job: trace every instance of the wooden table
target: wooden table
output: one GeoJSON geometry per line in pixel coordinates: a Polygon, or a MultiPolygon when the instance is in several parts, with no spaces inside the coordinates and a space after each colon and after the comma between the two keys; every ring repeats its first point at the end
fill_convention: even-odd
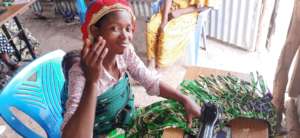
{"type": "Polygon", "coordinates": [[[27,2],[28,3],[14,5],[7,7],[6,6],[7,10],[8,11],[6,11],[2,14],[0,14],[0,25],[2,25],[8,21],[19,15],[23,14],[25,11],[29,9],[30,5],[31,5],[37,0],[31,0],[27,2]]]}
{"type": "MultiPolygon", "coordinates": [[[[230,128],[231,128],[232,138],[243,138],[241,137],[250,138],[268,138],[269,136],[268,128],[268,124],[266,122],[258,120],[241,118],[240,118],[232,120],[229,124],[230,128]]],[[[193,80],[197,79],[199,75],[206,76],[208,76],[212,74],[215,75],[227,75],[228,73],[235,76],[245,80],[250,80],[250,78],[248,74],[246,74],[235,72],[221,70],[208,68],[191,66],[186,68],[187,69],[186,73],[184,77],[185,80],[193,80]]],[[[163,134],[163,138],[183,138],[183,132],[181,129],[171,128],[170,129],[166,129],[163,134]]]]}
{"type": "Polygon", "coordinates": [[[8,39],[10,44],[12,45],[16,53],[17,58],[20,60],[22,60],[21,54],[20,53],[13,42],[12,39],[15,37],[23,38],[26,44],[27,49],[28,48],[31,55],[34,60],[36,57],[36,56],[33,50],[32,46],[29,42],[27,37],[20,22],[17,17],[17,16],[22,14],[27,10],[29,9],[30,5],[31,5],[37,0],[30,0],[27,2],[22,4],[18,4],[6,7],[7,9],[4,13],[0,14],[0,25],[4,33],[8,39]],[[14,20],[19,30],[19,32],[17,36],[11,36],[8,31],[5,25],[4,24],[8,21],[13,19],[14,20]]]}
{"type": "Polygon", "coordinates": [[[225,75],[230,74],[238,77],[239,78],[246,80],[250,80],[249,76],[250,75],[246,74],[235,72],[228,71],[215,69],[202,67],[194,66],[189,66],[188,68],[187,66],[187,70],[186,73],[184,77],[184,80],[193,80],[197,79],[199,75],[206,76],[208,76],[212,74],[215,75],[225,75]]]}

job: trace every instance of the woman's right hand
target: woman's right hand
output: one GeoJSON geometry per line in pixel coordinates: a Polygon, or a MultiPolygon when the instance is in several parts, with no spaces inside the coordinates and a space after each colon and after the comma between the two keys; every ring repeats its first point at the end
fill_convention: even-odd
{"type": "Polygon", "coordinates": [[[106,56],[108,52],[108,48],[105,48],[106,42],[100,35],[98,38],[98,40],[93,46],[88,38],[87,40],[86,40],[83,48],[81,51],[81,62],[86,80],[92,83],[97,83],[100,78],[100,73],[102,72],[103,68],[103,60],[106,56]]]}
{"type": "Polygon", "coordinates": [[[180,12],[177,10],[173,10],[175,11],[171,11],[168,15],[168,21],[169,21],[179,16],[180,16],[180,12]]]}

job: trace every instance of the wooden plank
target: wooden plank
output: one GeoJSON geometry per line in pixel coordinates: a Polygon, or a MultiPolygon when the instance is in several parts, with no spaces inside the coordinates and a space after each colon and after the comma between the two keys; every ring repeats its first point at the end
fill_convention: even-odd
{"type": "Polygon", "coordinates": [[[291,138],[299,138],[300,134],[300,125],[298,121],[297,111],[295,103],[293,99],[292,99],[287,102],[286,115],[286,120],[287,124],[288,136],[286,137],[291,138]]]}
{"type": "Polygon", "coordinates": [[[24,13],[29,7],[29,6],[33,4],[36,0],[30,0],[28,3],[24,4],[17,4],[12,6],[6,7],[7,9],[7,11],[0,15],[0,25],[2,25],[13,18],[14,17],[24,13]]]}
{"type": "Polygon", "coordinates": [[[257,37],[256,45],[256,49],[262,49],[266,48],[266,45],[268,38],[269,40],[268,36],[270,25],[272,25],[273,22],[271,22],[272,15],[274,10],[276,1],[274,0],[264,0],[262,1],[263,5],[262,12],[259,18],[259,25],[258,32],[256,37],[257,37]]]}
{"type": "Polygon", "coordinates": [[[166,128],[168,129],[164,130],[162,138],[183,138],[184,134],[183,130],[178,128],[166,128]]]}
{"type": "Polygon", "coordinates": [[[249,75],[241,73],[229,71],[214,69],[202,67],[193,66],[189,66],[191,67],[188,67],[185,75],[184,80],[193,80],[197,79],[199,75],[206,76],[208,76],[212,74],[215,75],[228,75],[228,73],[244,80],[248,81],[250,80],[249,75]]]}
{"type": "Polygon", "coordinates": [[[242,118],[238,118],[229,122],[229,125],[231,129],[232,134],[232,138],[267,138],[269,137],[268,132],[268,125],[265,121],[250,119],[242,118]]]}

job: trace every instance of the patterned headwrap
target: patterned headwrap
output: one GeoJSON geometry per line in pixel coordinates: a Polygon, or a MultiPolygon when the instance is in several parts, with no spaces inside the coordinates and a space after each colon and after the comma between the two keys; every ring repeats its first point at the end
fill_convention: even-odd
{"type": "Polygon", "coordinates": [[[90,26],[94,24],[98,21],[105,15],[111,12],[115,11],[124,10],[128,11],[131,15],[133,20],[135,20],[135,17],[132,11],[127,2],[127,0],[95,0],[90,3],[88,8],[87,11],[85,21],[81,29],[83,34],[83,38],[84,42],[88,37],[89,39],[92,43],[94,39],[92,35],[90,30],[90,26]]]}

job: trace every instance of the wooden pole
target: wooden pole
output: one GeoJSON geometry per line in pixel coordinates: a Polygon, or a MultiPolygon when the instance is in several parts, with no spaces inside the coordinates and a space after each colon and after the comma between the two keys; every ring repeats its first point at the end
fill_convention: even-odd
{"type": "Polygon", "coordinates": [[[255,48],[256,50],[263,49],[265,48],[267,40],[269,29],[271,24],[271,19],[275,6],[275,1],[277,0],[263,0],[263,7],[262,12],[260,16],[259,24],[259,28],[257,37],[256,48],[255,48]]]}
{"type": "Polygon", "coordinates": [[[295,0],[294,4],[294,8],[293,15],[287,39],[283,48],[280,55],[274,81],[273,92],[273,98],[272,102],[278,111],[278,118],[279,116],[278,122],[278,126],[280,126],[281,119],[282,117],[282,113],[284,110],[284,95],[286,90],[286,86],[288,81],[288,75],[292,61],[295,56],[297,50],[298,50],[300,43],[300,38],[299,40],[300,32],[300,0],[295,0]]]}
{"type": "Polygon", "coordinates": [[[286,116],[287,126],[288,134],[288,138],[298,138],[300,135],[300,125],[298,121],[297,111],[295,103],[293,99],[292,99],[288,101],[287,105],[286,116]]]}

